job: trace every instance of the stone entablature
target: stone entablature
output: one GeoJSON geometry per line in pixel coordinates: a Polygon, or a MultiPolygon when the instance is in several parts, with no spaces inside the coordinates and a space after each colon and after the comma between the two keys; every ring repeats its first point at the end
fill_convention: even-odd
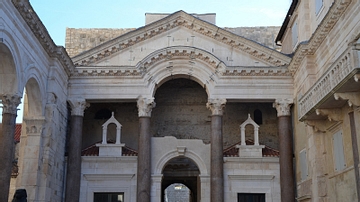
{"type": "Polygon", "coordinates": [[[160,20],[148,26],[144,27],[123,35],[115,39],[108,43],[105,43],[92,50],[90,50],[73,58],[73,60],[76,66],[85,66],[103,59],[117,52],[121,51],[139,43],[175,28],[179,26],[185,27],[198,33],[216,40],[233,48],[239,50],[274,66],[286,66],[291,62],[289,57],[269,48],[240,36],[234,34],[224,29],[220,29],[216,26],[206,22],[199,20],[188,14],[182,11],[180,11],[170,16],[166,17],[166,20],[160,20]]]}
{"type": "Polygon", "coordinates": [[[297,49],[289,65],[289,70],[294,73],[296,72],[301,64],[305,57],[309,55],[313,55],[328,35],[329,33],[345,11],[348,6],[351,2],[351,0],[335,0],[333,4],[329,10],[326,16],[319,25],[316,30],[312,36],[309,40],[298,45],[297,49]]]}
{"type": "Polygon", "coordinates": [[[307,114],[314,112],[318,106],[320,106],[323,102],[331,96],[344,84],[346,80],[353,79],[357,80],[358,79],[356,75],[360,70],[360,65],[359,61],[360,57],[360,51],[351,46],[341,55],[319,79],[302,97],[298,99],[298,120],[304,120],[307,114]]]}

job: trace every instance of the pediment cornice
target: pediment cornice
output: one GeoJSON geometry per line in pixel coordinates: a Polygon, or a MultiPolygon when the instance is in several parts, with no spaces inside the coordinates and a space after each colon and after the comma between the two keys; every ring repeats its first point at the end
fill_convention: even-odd
{"type": "Polygon", "coordinates": [[[202,35],[214,39],[235,49],[237,49],[254,57],[267,64],[274,66],[287,66],[290,62],[291,58],[281,53],[250,40],[232,33],[226,30],[220,28],[212,24],[199,19],[182,11],[178,11],[172,15],[123,35],[98,46],[90,50],[78,55],[73,58],[74,64],[77,66],[86,66],[102,60],[120,51],[125,50],[139,43],[152,38],[177,27],[185,27],[202,35]]]}
{"type": "MultiPolygon", "coordinates": [[[[238,77],[239,76],[291,76],[291,74],[287,67],[275,67],[271,66],[259,67],[251,67],[243,66],[245,67],[235,66],[227,67],[224,62],[207,51],[187,46],[175,46],[158,50],[150,54],[134,66],[77,66],[72,76],[78,77],[110,76],[133,77],[141,77],[158,64],[165,62],[169,62],[168,68],[171,72],[171,65],[172,61],[181,60],[190,64],[190,66],[198,62],[204,63],[207,67],[211,68],[211,71],[222,76],[238,77]]],[[[193,70],[190,68],[186,74],[191,75],[193,70]]]]}

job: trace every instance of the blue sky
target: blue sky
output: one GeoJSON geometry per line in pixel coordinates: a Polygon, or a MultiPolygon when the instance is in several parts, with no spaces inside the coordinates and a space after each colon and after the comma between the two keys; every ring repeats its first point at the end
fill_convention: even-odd
{"type": "Polygon", "coordinates": [[[171,13],[182,10],[188,13],[216,13],[216,24],[221,27],[263,26],[281,26],[291,2],[291,0],[183,0],[181,1],[167,0],[104,0],[30,0],[30,2],[44,24],[47,28],[54,41],[58,45],[65,45],[65,33],[66,27],[75,28],[137,28],[145,25],[145,13],[171,13]]]}
{"type": "MultiPolygon", "coordinates": [[[[221,27],[240,27],[263,26],[281,26],[292,0],[183,0],[181,1],[169,0],[81,0],[30,0],[30,2],[56,44],[65,46],[65,35],[66,27],[73,28],[137,28],[145,25],[145,13],[171,13],[182,10],[188,13],[195,13],[199,14],[208,13],[216,13],[216,24],[221,27]]],[[[18,111],[17,123],[22,123],[22,110],[18,111]]],[[[0,123],[2,119],[1,115],[2,111],[0,107],[0,123]]]]}

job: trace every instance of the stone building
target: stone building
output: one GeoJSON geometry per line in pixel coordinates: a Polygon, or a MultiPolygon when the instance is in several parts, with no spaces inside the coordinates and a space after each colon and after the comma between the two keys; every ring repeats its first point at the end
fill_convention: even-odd
{"type": "Polygon", "coordinates": [[[146,13],[146,25],[136,29],[67,29],[66,49],[55,45],[28,0],[0,1],[0,92],[3,109],[0,142],[0,201],[11,201],[15,189],[26,188],[29,201],[122,201],[165,201],[179,193],[174,190],[186,187],[189,201],[307,201],[358,201],[360,190],[358,138],[359,129],[359,67],[360,8],[358,0],[337,0],[293,1],[281,27],[239,28],[221,28],[216,25],[215,14],[191,14],[181,11],[170,14],[146,13]],[[15,120],[20,99],[24,93],[24,116],[18,146],[17,174],[12,176],[14,149],[15,120]]]}

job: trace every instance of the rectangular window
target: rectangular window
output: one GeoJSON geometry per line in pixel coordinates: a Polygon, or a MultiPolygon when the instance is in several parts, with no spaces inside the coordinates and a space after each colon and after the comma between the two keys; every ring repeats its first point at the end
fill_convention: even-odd
{"type": "Polygon", "coordinates": [[[294,22],[292,28],[292,39],[293,47],[295,47],[298,42],[298,23],[296,22],[294,22]]]}
{"type": "Polygon", "coordinates": [[[124,202],[124,193],[94,193],[94,202],[124,202]]]}
{"type": "Polygon", "coordinates": [[[335,171],[339,171],[343,170],[346,166],[344,154],[343,139],[343,134],[341,130],[333,135],[333,147],[334,157],[335,171]]]}
{"type": "Polygon", "coordinates": [[[315,13],[318,14],[323,6],[323,0],[315,0],[315,13]]]}
{"type": "Polygon", "coordinates": [[[265,193],[238,193],[238,202],[265,202],[265,193]]]}
{"type": "Polygon", "coordinates": [[[300,165],[301,177],[301,181],[303,181],[307,179],[308,175],[307,156],[306,158],[306,149],[302,149],[304,150],[301,150],[299,155],[300,161],[300,165]]]}

